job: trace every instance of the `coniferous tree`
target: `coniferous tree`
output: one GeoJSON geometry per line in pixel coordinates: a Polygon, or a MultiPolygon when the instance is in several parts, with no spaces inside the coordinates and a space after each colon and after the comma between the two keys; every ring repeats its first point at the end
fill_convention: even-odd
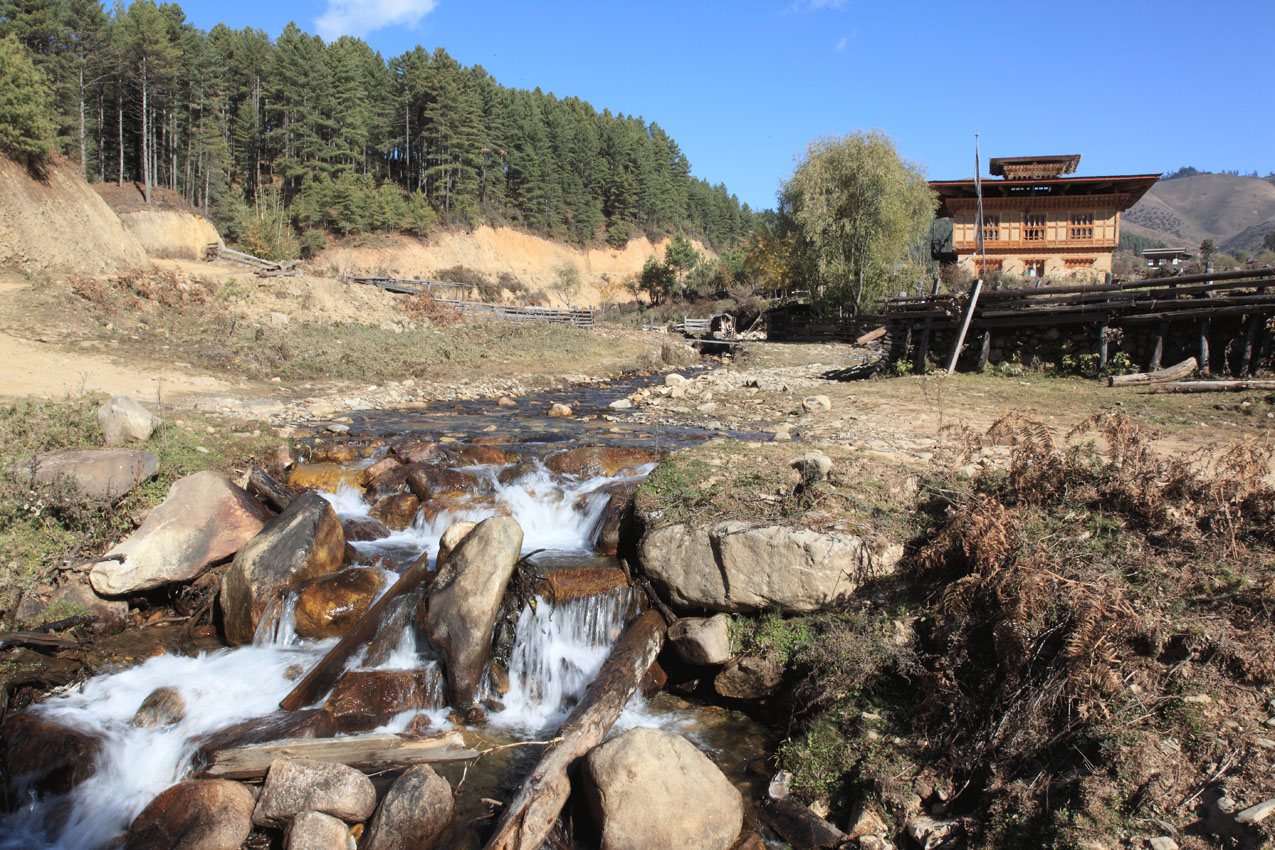
{"type": "Polygon", "coordinates": [[[13,156],[33,161],[41,158],[53,147],[53,127],[49,117],[51,101],[44,77],[34,65],[27,50],[13,35],[0,38],[0,149],[13,156]]]}

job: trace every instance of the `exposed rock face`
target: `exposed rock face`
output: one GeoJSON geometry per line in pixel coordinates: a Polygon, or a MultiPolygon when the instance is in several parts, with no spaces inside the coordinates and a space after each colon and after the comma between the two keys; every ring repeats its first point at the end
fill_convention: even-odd
{"type": "Polygon", "coordinates": [[[622,570],[615,568],[580,568],[556,570],[549,573],[537,582],[536,592],[551,602],[558,604],[586,597],[602,595],[628,585],[628,579],[622,570]]]}
{"type": "Polygon", "coordinates": [[[427,765],[418,765],[407,770],[396,780],[382,801],[361,844],[362,850],[430,850],[439,834],[451,821],[453,814],[452,788],[427,765]]]}
{"type": "Polygon", "coordinates": [[[116,396],[109,399],[98,408],[97,419],[108,446],[122,446],[132,442],[145,442],[154,431],[156,420],[149,410],[133,399],[125,396],[116,396]]]}
{"type": "Polygon", "coordinates": [[[12,792],[19,795],[26,787],[54,794],[64,793],[96,772],[95,760],[103,744],[101,739],[57,723],[28,711],[8,716],[0,728],[0,743],[4,747],[6,770],[12,792]]]}
{"type": "Polygon", "coordinates": [[[663,850],[674,847],[727,850],[739,835],[743,819],[743,798],[718,768],[683,736],[637,726],[590,751],[584,761],[583,776],[587,802],[601,829],[601,850],[663,850]]]}
{"type": "Polygon", "coordinates": [[[285,850],[348,850],[349,828],[343,821],[330,815],[315,811],[306,811],[297,815],[288,826],[285,835],[285,850]]]}
{"type": "Polygon", "coordinates": [[[510,517],[494,517],[479,523],[457,546],[442,565],[426,599],[422,628],[427,638],[444,655],[451,703],[461,710],[471,706],[491,651],[491,635],[505,590],[520,554],[523,537],[522,528],[510,517]]]}
{"type": "Polygon", "coordinates": [[[355,567],[324,575],[306,581],[300,589],[295,612],[295,628],[298,635],[309,638],[342,637],[366,612],[384,586],[387,579],[384,573],[376,569],[355,567]]]}
{"type": "Polygon", "coordinates": [[[362,822],[372,815],[376,802],[376,793],[371,781],[360,770],[341,764],[332,764],[300,759],[290,760],[278,759],[271,764],[252,816],[255,825],[281,827],[301,812],[318,811],[351,823],[362,822]]]}
{"type": "Polygon", "coordinates": [[[655,462],[658,458],[640,449],[619,447],[585,446],[568,450],[549,458],[546,462],[546,467],[555,473],[584,477],[612,476],[624,469],[655,462]]]}
{"type": "Polygon", "coordinates": [[[167,789],[154,799],[134,820],[124,842],[124,850],[237,850],[247,839],[252,829],[253,793],[245,786],[237,782],[215,779],[182,782],[167,789]]]}
{"type": "Polygon", "coordinates": [[[320,495],[309,491],[296,498],[285,511],[272,519],[238,554],[223,578],[220,596],[227,640],[233,644],[250,643],[259,620],[274,594],[285,585],[335,571],[343,564],[344,544],[340,521],[329,503],[320,495]]]}
{"type": "Polygon", "coordinates": [[[95,590],[103,595],[119,595],[143,591],[173,582],[189,581],[214,564],[232,556],[261,531],[269,514],[256,500],[220,473],[204,470],[174,482],[165,500],[151,511],[139,529],[107,553],[91,570],[90,579],[95,590]]]}
{"type": "Polygon", "coordinates": [[[668,629],[668,639],[683,660],[688,664],[700,666],[725,664],[730,657],[729,618],[724,614],[719,614],[711,618],[681,618],[668,629]]]}
{"type": "Polygon", "coordinates": [[[287,484],[294,489],[317,490],[334,493],[343,485],[362,491],[362,470],[355,468],[347,468],[335,463],[308,463],[295,466],[289,476],[287,484]]]}
{"type": "Polygon", "coordinates": [[[324,706],[333,716],[341,732],[363,731],[374,728],[388,721],[396,713],[410,709],[436,708],[442,706],[441,686],[434,674],[426,671],[378,670],[350,670],[341,676],[324,706]]]}
{"type": "Polygon", "coordinates": [[[88,449],[51,452],[15,464],[13,472],[16,476],[31,475],[40,483],[50,484],[60,481],[73,486],[86,497],[98,500],[113,502],[125,495],[141,483],[155,476],[159,467],[158,456],[148,451],[116,449],[88,449]]]}
{"type": "Polygon", "coordinates": [[[902,555],[902,545],[874,546],[856,536],[840,533],[821,533],[806,529],[759,525],[733,519],[695,528],[680,524],[653,529],[649,516],[639,547],[639,561],[644,572],[660,586],[675,604],[689,608],[729,612],[755,612],[777,607],[793,612],[811,612],[834,605],[850,597],[865,577],[892,572],[902,555]]]}
{"type": "Polygon", "coordinates": [[[742,656],[731,661],[714,679],[714,688],[721,696],[737,699],[757,699],[773,693],[783,681],[783,666],[776,661],[754,656],[742,656]]]}

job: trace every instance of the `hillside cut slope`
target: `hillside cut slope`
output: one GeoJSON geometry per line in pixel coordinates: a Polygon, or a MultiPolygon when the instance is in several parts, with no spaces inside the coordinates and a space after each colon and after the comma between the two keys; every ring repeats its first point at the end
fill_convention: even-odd
{"type": "Polygon", "coordinates": [[[201,215],[176,192],[158,187],[152,188],[152,204],[146,205],[139,187],[131,182],[119,187],[112,183],[99,183],[92,186],[118,216],[125,227],[140,243],[151,258],[202,260],[208,244],[222,241],[214,224],[201,215]]]}
{"type": "Polygon", "coordinates": [[[1192,176],[1158,181],[1139,202],[1122,217],[1122,224],[1129,232],[1159,240],[1168,245],[1196,249],[1204,239],[1213,239],[1218,248],[1225,251],[1244,250],[1252,252],[1260,249],[1264,233],[1275,229],[1275,185],[1259,178],[1224,174],[1199,174],[1192,176]]]}
{"type": "Polygon", "coordinates": [[[126,230],[119,218],[67,160],[58,158],[48,163],[37,177],[23,166],[0,155],[0,266],[26,274],[121,275],[150,269],[150,262],[140,242],[126,230]]]}

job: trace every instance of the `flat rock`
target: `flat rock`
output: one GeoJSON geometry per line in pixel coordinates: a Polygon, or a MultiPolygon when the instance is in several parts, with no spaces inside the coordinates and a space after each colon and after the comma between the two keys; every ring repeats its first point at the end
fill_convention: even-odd
{"type": "Polygon", "coordinates": [[[143,482],[155,476],[159,468],[158,457],[152,452],[137,450],[115,449],[82,449],[47,453],[15,463],[12,473],[18,477],[29,474],[39,483],[72,486],[86,497],[96,500],[114,502],[143,482]]]}
{"type": "Polygon", "coordinates": [[[536,593],[555,604],[560,604],[577,599],[607,594],[617,589],[628,586],[628,578],[623,571],[617,568],[574,568],[555,570],[546,574],[536,584],[536,593]]]}
{"type": "Polygon", "coordinates": [[[255,499],[221,473],[205,470],[185,477],[173,483],[164,501],[151,510],[138,530],[106,553],[90,572],[90,580],[95,591],[104,595],[121,595],[140,592],[175,582],[190,581],[215,564],[233,556],[264,527],[270,514],[255,499]]]}
{"type": "Polygon", "coordinates": [[[567,450],[551,457],[546,461],[545,466],[555,473],[580,477],[614,476],[622,470],[655,462],[659,458],[641,449],[620,447],[594,446],[584,446],[567,450]]]}
{"type": "Polygon", "coordinates": [[[322,812],[350,823],[362,822],[372,815],[376,802],[375,788],[369,778],[357,769],[344,765],[298,759],[288,760],[280,759],[271,763],[253,813],[253,823],[259,826],[281,827],[300,813],[310,811],[322,812]]]}
{"type": "Polygon", "coordinates": [[[582,778],[587,804],[601,832],[600,850],[663,850],[680,847],[702,850],[727,850],[738,837],[743,821],[743,801],[739,792],[704,754],[682,736],[654,729],[636,727],[591,750],[585,757],[582,778]]]}
{"type": "Polygon", "coordinates": [[[728,520],[696,527],[679,524],[657,527],[649,516],[643,523],[648,530],[640,539],[638,557],[642,569],[677,605],[693,609],[739,613],[763,611],[777,607],[795,613],[811,612],[838,605],[852,596],[864,578],[891,573],[904,553],[901,545],[874,544],[850,534],[728,520]]]}
{"type": "Polygon", "coordinates": [[[277,592],[286,585],[333,572],[341,567],[344,554],[344,540],[340,522],[328,501],[316,493],[307,492],[293,500],[285,511],[269,521],[258,535],[242,548],[223,577],[220,598],[227,640],[234,645],[249,643],[267,606],[277,592]]]}
{"type": "Polygon", "coordinates": [[[384,797],[360,846],[360,850],[428,850],[445,827],[451,822],[453,814],[453,798],[451,786],[427,765],[418,765],[408,769],[396,780],[384,797]]]}
{"type": "Polygon", "coordinates": [[[361,492],[363,487],[362,478],[363,470],[356,468],[348,468],[336,463],[306,463],[293,467],[287,482],[290,487],[300,490],[319,490],[335,493],[342,487],[349,487],[361,492]]]}
{"type": "Polygon", "coordinates": [[[109,399],[98,408],[97,419],[108,446],[121,446],[133,442],[144,442],[151,436],[157,423],[156,419],[149,410],[133,399],[125,396],[116,396],[109,399]]]}
{"type": "Polygon", "coordinates": [[[214,779],[181,782],[167,789],[154,799],[134,820],[124,841],[124,850],[238,850],[252,832],[252,816],[255,800],[247,786],[227,780],[214,779]]]}

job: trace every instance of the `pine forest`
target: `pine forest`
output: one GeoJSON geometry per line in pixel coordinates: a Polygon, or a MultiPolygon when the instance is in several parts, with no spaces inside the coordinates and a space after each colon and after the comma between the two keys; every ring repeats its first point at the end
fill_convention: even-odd
{"type": "Polygon", "coordinates": [[[274,41],[264,31],[216,26],[206,33],[190,24],[178,4],[141,0],[106,11],[96,0],[9,0],[0,3],[0,33],[23,44],[47,82],[58,149],[81,168],[90,181],[137,182],[148,198],[152,185],[172,190],[217,220],[231,236],[250,221],[291,223],[303,249],[320,247],[324,232],[350,233],[406,231],[423,235],[436,225],[506,224],[579,245],[603,242],[622,248],[631,236],[685,234],[718,249],[732,248],[753,228],[754,214],[724,187],[695,178],[677,143],[653,121],[598,110],[578,98],[503,87],[480,66],[465,67],[440,47],[430,52],[421,47],[387,60],[358,38],[342,37],[328,43],[290,23],[274,41]]]}

